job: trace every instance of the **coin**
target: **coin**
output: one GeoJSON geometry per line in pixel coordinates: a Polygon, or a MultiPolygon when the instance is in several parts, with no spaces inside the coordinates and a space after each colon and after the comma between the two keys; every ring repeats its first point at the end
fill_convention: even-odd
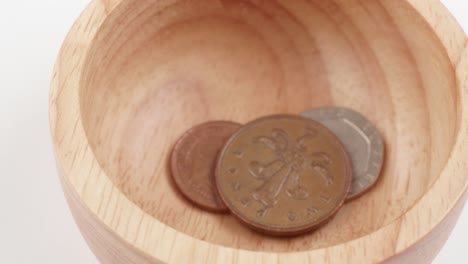
{"type": "Polygon", "coordinates": [[[375,126],[370,123],[367,119],[360,114],[350,109],[335,107],[328,107],[324,108],[314,109],[303,112],[301,115],[319,122],[331,130],[342,142],[345,146],[352,162],[353,172],[353,180],[351,189],[348,195],[347,200],[355,198],[369,190],[377,181],[379,177],[383,162],[384,154],[384,145],[382,137],[375,126]]]}
{"type": "Polygon", "coordinates": [[[288,115],[277,115],[258,119],[249,123],[238,130],[229,140],[221,152],[217,164],[215,177],[220,196],[235,216],[250,227],[267,234],[283,236],[300,234],[314,229],[328,220],[336,213],[343,203],[349,190],[351,179],[351,165],[343,145],[330,131],[319,123],[303,117],[288,115]]]}
{"type": "Polygon", "coordinates": [[[214,176],[214,171],[218,154],[226,142],[240,126],[240,124],[224,121],[213,121],[196,126],[185,133],[176,143],[173,149],[170,161],[173,179],[175,184],[182,194],[190,201],[202,208],[209,211],[223,213],[228,212],[228,208],[224,204],[217,191],[214,176]]]}

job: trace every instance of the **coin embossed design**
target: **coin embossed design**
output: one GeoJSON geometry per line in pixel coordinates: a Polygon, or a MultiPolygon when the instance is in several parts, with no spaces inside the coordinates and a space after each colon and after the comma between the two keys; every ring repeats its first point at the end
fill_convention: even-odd
{"type": "Polygon", "coordinates": [[[384,143],[382,138],[376,127],[360,114],[350,109],[335,107],[327,107],[325,108],[314,109],[303,112],[301,115],[319,122],[331,130],[342,142],[345,146],[352,162],[353,172],[353,182],[347,200],[355,198],[369,190],[377,181],[379,177],[384,159],[384,143]]]}
{"type": "Polygon", "coordinates": [[[334,215],[343,203],[351,183],[351,165],[343,145],[330,131],[319,123],[303,117],[290,115],[277,115],[261,118],[253,121],[239,129],[227,142],[220,155],[216,169],[216,182],[220,195],[233,214],[246,224],[255,229],[271,235],[294,235],[303,233],[314,229],[328,220],[334,215]]]}
{"type": "Polygon", "coordinates": [[[189,200],[203,209],[214,212],[225,213],[229,211],[219,196],[215,183],[214,172],[218,155],[220,151],[226,142],[241,125],[236,123],[224,121],[213,121],[196,126],[185,133],[176,143],[173,149],[170,162],[171,164],[172,175],[175,184],[182,194],[189,200]]]}

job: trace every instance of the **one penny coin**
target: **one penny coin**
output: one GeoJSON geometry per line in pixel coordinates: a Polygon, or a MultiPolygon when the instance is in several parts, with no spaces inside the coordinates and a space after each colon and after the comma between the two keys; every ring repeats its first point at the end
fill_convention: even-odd
{"type": "Polygon", "coordinates": [[[325,127],[319,123],[310,119],[298,116],[288,115],[277,115],[258,119],[249,123],[238,130],[227,142],[220,155],[216,169],[216,182],[220,195],[233,214],[250,227],[267,234],[283,236],[296,235],[315,229],[327,221],[336,213],[343,203],[349,190],[351,182],[351,165],[344,147],[338,139],[325,127]]]}
{"type": "Polygon", "coordinates": [[[360,114],[350,109],[338,107],[327,107],[325,108],[313,109],[303,112],[301,115],[319,122],[331,130],[342,142],[345,146],[352,162],[353,179],[350,191],[348,195],[347,200],[353,199],[363,194],[374,186],[379,177],[384,159],[384,145],[382,137],[376,127],[364,117],[360,114]]]}
{"type": "Polygon", "coordinates": [[[228,212],[228,208],[224,204],[219,195],[215,183],[214,172],[217,158],[220,151],[226,142],[241,125],[236,123],[224,121],[215,121],[202,124],[195,127],[186,132],[176,143],[173,149],[170,162],[173,177],[175,184],[182,194],[189,200],[203,209],[214,212],[223,213],[228,212]]]}

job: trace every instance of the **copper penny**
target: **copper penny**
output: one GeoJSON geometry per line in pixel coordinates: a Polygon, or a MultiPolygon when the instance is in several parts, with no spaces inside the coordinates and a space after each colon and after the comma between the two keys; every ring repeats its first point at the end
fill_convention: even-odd
{"type": "Polygon", "coordinates": [[[202,124],[195,127],[186,132],[177,142],[174,147],[171,157],[171,166],[172,174],[175,184],[182,194],[189,200],[203,209],[215,212],[223,213],[229,211],[219,196],[215,183],[214,172],[217,158],[220,151],[228,139],[240,128],[240,124],[224,121],[215,121],[202,124]]]}
{"type": "Polygon", "coordinates": [[[216,169],[216,183],[221,197],[233,214],[250,227],[270,235],[296,235],[315,229],[332,217],[342,205],[348,193],[352,179],[351,164],[345,149],[336,136],[320,123],[304,117],[288,115],[277,115],[258,119],[249,123],[238,130],[228,141],[220,154],[216,169]]]}

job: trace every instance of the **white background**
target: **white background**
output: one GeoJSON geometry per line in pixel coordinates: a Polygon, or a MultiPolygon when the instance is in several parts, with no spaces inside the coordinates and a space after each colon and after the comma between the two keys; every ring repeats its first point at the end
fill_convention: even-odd
{"type": "MultiPolygon", "coordinates": [[[[49,84],[53,66],[61,44],[72,24],[90,0],[15,0],[13,1],[1,1],[0,6],[0,185],[0,263],[10,264],[23,263],[46,263],[89,264],[98,263],[81,236],[72,218],[65,201],[54,165],[48,122],[48,98],[49,84]]],[[[452,235],[434,263],[439,264],[455,264],[468,263],[468,209],[465,209],[452,235]]],[[[466,1],[445,0],[444,2],[468,32],[468,26],[468,5],[466,1]]]]}

